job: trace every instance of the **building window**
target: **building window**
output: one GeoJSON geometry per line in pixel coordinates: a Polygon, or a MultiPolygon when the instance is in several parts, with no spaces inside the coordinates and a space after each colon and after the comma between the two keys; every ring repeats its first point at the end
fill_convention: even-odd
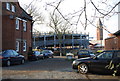
{"type": "Polygon", "coordinates": [[[23,30],[26,31],[27,27],[27,22],[25,21],[23,21],[23,30]]]}
{"type": "Polygon", "coordinates": [[[16,50],[18,53],[19,49],[19,41],[16,41],[16,50]]]}
{"type": "Polygon", "coordinates": [[[27,47],[26,42],[26,41],[23,41],[23,51],[26,51],[26,45],[27,47]]]}
{"type": "Polygon", "coordinates": [[[10,10],[10,3],[6,3],[6,9],[9,10],[10,10]]]}
{"type": "Polygon", "coordinates": [[[15,12],[15,7],[16,6],[12,5],[12,12],[15,12]]]}
{"type": "Polygon", "coordinates": [[[19,20],[20,19],[16,18],[16,29],[19,30],[19,20]]]}

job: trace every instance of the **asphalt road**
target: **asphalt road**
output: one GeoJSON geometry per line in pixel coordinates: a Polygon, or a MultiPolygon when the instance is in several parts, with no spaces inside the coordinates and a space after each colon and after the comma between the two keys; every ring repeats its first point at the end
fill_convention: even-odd
{"type": "Polygon", "coordinates": [[[2,78],[5,79],[118,79],[118,76],[114,77],[110,75],[106,75],[92,74],[90,73],[87,75],[80,74],[76,72],[72,69],[72,61],[67,60],[65,57],[56,57],[54,58],[50,58],[42,60],[34,61],[30,61],[32,62],[27,61],[25,64],[21,65],[13,65],[9,67],[3,67],[2,70],[2,78]]]}

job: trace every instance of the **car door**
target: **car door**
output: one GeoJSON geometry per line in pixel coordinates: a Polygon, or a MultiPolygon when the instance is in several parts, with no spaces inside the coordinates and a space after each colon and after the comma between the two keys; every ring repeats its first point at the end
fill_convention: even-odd
{"type": "Polygon", "coordinates": [[[9,55],[8,59],[12,62],[10,63],[15,63],[15,56],[13,52],[11,51],[13,50],[7,50],[6,53],[7,54],[9,55]]]}
{"type": "Polygon", "coordinates": [[[104,52],[100,54],[99,54],[95,60],[94,58],[94,60],[91,64],[92,70],[97,71],[103,71],[103,72],[109,69],[105,68],[107,67],[107,64],[108,66],[113,57],[113,53],[115,52],[104,52]]]}
{"type": "Polygon", "coordinates": [[[16,51],[12,50],[12,51],[14,55],[14,62],[17,63],[21,62],[21,59],[19,55],[16,51]]]}
{"type": "MultiPolygon", "coordinates": [[[[115,66],[119,65],[120,63],[120,51],[116,51],[114,55],[114,57],[112,61],[115,66]]],[[[119,66],[114,69],[119,69],[120,71],[120,66],[119,66]]]]}

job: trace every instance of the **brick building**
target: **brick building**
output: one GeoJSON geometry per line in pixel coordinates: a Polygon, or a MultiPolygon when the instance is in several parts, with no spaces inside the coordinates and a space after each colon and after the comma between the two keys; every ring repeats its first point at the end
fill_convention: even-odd
{"type": "MultiPolygon", "coordinates": [[[[120,13],[118,13],[118,28],[117,32],[113,33],[115,34],[110,34],[110,37],[105,39],[105,50],[120,50],[120,13]]],[[[120,3],[118,6],[118,12],[120,12],[120,3]]]]}
{"type": "Polygon", "coordinates": [[[26,58],[27,60],[27,54],[28,52],[32,46],[32,17],[23,10],[20,6],[18,2],[2,2],[2,50],[11,49],[15,50],[19,53],[24,55],[26,58]]]}
{"type": "Polygon", "coordinates": [[[105,39],[105,50],[120,50],[120,30],[116,32],[110,37],[105,39]]]}

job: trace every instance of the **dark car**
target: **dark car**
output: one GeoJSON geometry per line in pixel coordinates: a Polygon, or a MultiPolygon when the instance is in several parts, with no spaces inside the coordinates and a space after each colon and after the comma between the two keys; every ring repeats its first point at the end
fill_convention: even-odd
{"type": "Polygon", "coordinates": [[[9,65],[16,64],[22,64],[26,61],[25,60],[24,56],[17,53],[16,51],[12,50],[6,50],[0,53],[0,58],[2,61],[2,65],[11,66],[9,65]]]}
{"type": "Polygon", "coordinates": [[[44,59],[44,55],[40,52],[38,51],[34,51],[28,54],[28,59],[31,60],[35,60],[44,59]]]}
{"type": "Polygon", "coordinates": [[[79,50],[77,54],[78,56],[78,58],[91,57],[95,56],[91,51],[87,50],[79,50]]]}
{"type": "MultiPolygon", "coordinates": [[[[75,69],[79,71],[79,72],[84,74],[89,72],[90,71],[101,72],[102,73],[106,72],[113,73],[113,69],[111,70],[107,68],[112,66],[110,66],[111,61],[114,65],[115,66],[119,64],[120,62],[120,51],[116,51],[114,50],[112,51],[104,51],[96,56],[92,58],[90,57],[78,59],[74,61],[73,61],[72,65],[74,70],[75,69]]],[[[116,68],[114,68],[118,70],[118,73],[120,73],[120,66],[116,68]]]]}
{"type": "Polygon", "coordinates": [[[43,50],[42,53],[43,54],[45,58],[49,58],[49,57],[53,58],[53,52],[50,50],[43,50]]]}

